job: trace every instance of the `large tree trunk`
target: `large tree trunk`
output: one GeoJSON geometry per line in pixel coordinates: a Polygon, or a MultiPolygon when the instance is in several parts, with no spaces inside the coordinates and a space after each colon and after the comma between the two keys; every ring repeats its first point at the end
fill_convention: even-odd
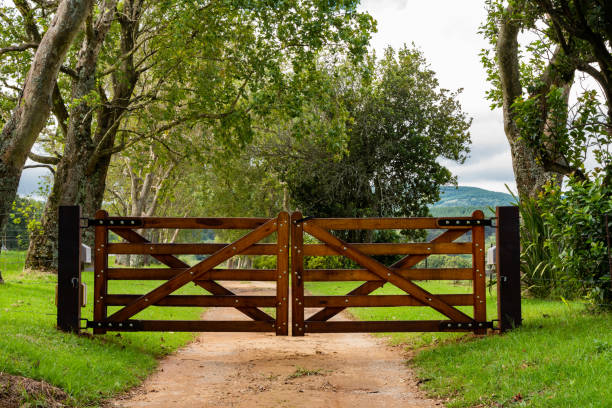
{"type": "MultiPolygon", "coordinates": [[[[546,183],[563,174],[548,170],[537,159],[534,151],[521,137],[516,121],[516,115],[511,105],[523,94],[520,80],[518,46],[518,36],[520,29],[519,23],[511,19],[506,19],[501,22],[496,47],[497,59],[503,99],[504,130],[510,146],[516,183],[520,199],[535,197],[546,183]]],[[[548,69],[543,80],[549,87],[552,83],[563,86],[568,85],[558,76],[552,77],[552,69],[548,69]]],[[[544,106],[542,111],[545,115],[549,112],[544,106]]],[[[542,132],[546,131],[543,126],[542,132]]]]}
{"type": "Polygon", "coordinates": [[[52,107],[52,96],[59,70],[66,54],[83,21],[91,10],[92,0],[64,0],[59,5],[56,13],[48,29],[42,38],[35,54],[29,71],[26,78],[22,94],[18,104],[10,119],[3,128],[0,138],[0,231],[4,228],[11,205],[15,198],[22,170],[28,155],[38,135],[45,125],[52,107]]]}
{"type": "Polygon", "coordinates": [[[64,205],[73,205],[79,202],[79,197],[86,195],[86,187],[83,182],[89,160],[96,147],[91,136],[92,117],[91,112],[92,107],[85,97],[95,89],[96,83],[95,77],[99,53],[112,21],[116,1],[106,1],[103,11],[95,23],[88,28],[80,50],[77,56],[77,65],[76,70],[78,77],[72,81],[72,101],[79,101],[70,109],[67,133],[63,156],[58,164],[51,193],[47,201],[41,221],[41,234],[37,235],[31,240],[25,264],[26,268],[42,270],[55,270],[57,266],[57,217],[59,206],[64,205]]]}

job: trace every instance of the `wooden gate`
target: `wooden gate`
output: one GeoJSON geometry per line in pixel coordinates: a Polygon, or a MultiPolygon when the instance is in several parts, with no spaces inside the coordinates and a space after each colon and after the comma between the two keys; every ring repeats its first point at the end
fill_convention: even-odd
{"type": "Polygon", "coordinates": [[[90,220],[90,224],[95,226],[94,301],[94,320],[87,323],[96,334],[108,331],[241,331],[276,331],[276,335],[288,335],[289,233],[290,229],[288,213],[282,212],[275,218],[149,218],[110,217],[105,211],[98,211],[94,220],[90,220]],[[251,321],[159,321],[134,319],[135,315],[151,306],[234,307],[248,317],[251,321]],[[177,244],[152,243],[142,235],[142,229],[198,229],[251,230],[238,240],[228,244],[209,243],[177,244]],[[238,296],[217,282],[219,280],[276,281],[276,296],[238,296]],[[276,257],[277,269],[215,269],[235,255],[271,255],[276,257]],[[138,254],[149,255],[167,267],[163,268],[126,268],[108,267],[108,254],[138,254]],[[108,282],[113,280],[162,280],[166,282],[142,295],[110,293],[108,282]],[[211,294],[193,295],[172,295],[175,291],[192,282],[211,294]],[[199,263],[191,266],[176,256],[185,254],[210,255],[199,263]],[[124,239],[126,243],[109,243],[109,230],[124,239]],[[275,318],[262,311],[260,307],[276,308],[275,318]],[[276,243],[258,243],[275,233],[276,243]],[[108,316],[108,307],[121,307],[108,316]]]}
{"type": "MultiPolygon", "coordinates": [[[[485,225],[492,225],[481,211],[475,211],[471,217],[441,218],[303,218],[299,211],[290,216],[284,211],[275,218],[195,218],[109,217],[105,211],[98,211],[95,218],[86,222],[95,228],[94,267],[94,319],[86,324],[97,334],[113,331],[273,331],[278,335],[287,335],[289,326],[296,337],[306,333],[345,332],[471,331],[482,334],[492,327],[492,321],[487,321],[485,283],[485,225]],[[137,315],[150,306],[234,307],[252,320],[246,321],[208,321],[144,320],[137,315]],[[432,308],[442,316],[439,320],[329,321],[347,307],[384,307],[408,306],[432,308]],[[245,230],[243,237],[229,244],[210,243],[166,244],[150,242],[143,232],[150,229],[206,229],[245,230]],[[428,243],[347,243],[331,232],[339,230],[386,230],[416,229],[439,230],[440,234],[428,243]],[[238,296],[218,281],[233,281],[275,281],[276,294],[269,296],[238,296]],[[362,283],[344,296],[314,296],[304,293],[304,282],[350,281],[362,283]],[[276,269],[231,269],[220,265],[237,255],[267,255],[276,257],[276,269]],[[424,280],[459,280],[471,282],[472,292],[467,294],[432,294],[416,283],[424,280]],[[150,255],[165,266],[152,268],[109,267],[109,254],[131,254],[150,255]],[[428,268],[421,263],[433,254],[469,254],[473,265],[468,268],[428,268]],[[305,269],[305,258],[312,256],[344,256],[359,266],[353,269],[305,269]],[[162,281],[154,290],[150,284],[138,294],[113,293],[113,280],[162,281]],[[203,289],[201,295],[175,294],[177,290],[192,282],[203,289]],[[372,293],[386,284],[393,285],[403,291],[398,295],[376,295],[372,293]],[[380,255],[404,255],[392,265],[384,265],[375,258],[380,255]],[[191,266],[179,257],[188,254],[209,256],[191,266]],[[122,243],[108,241],[110,231],[123,239],[122,243]],[[304,310],[308,308],[320,309],[307,317],[304,310]],[[276,309],[275,317],[260,308],[276,309]],[[293,319],[288,320],[290,297],[293,319]],[[467,234],[471,240],[456,241],[467,234]],[[307,234],[314,238],[304,243],[307,234]]],[[[521,325],[518,211],[516,207],[497,207],[497,275],[499,328],[503,331],[521,325]]],[[[80,331],[81,281],[79,207],[60,208],[60,229],[58,295],[58,326],[63,330],[80,331]]]]}
{"type": "Polygon", "coordinates": [[[490,225],[490,220],[485,220],[483,211],[475,211],[471,217],[441,218],[303,218],[298,211],[291,216],[292,230],[292,335],[302,336],[306,333],[346,332],[473,331],[477,333],[485,333],[492,323],[486,321],[485,248],[485,224],[490,225]],[[407,321],[328,321],[347,307],[380,307],[384,306],[422,306],[432,308],[449,319],[445,320],[407,321]],[[429,243],[347,243],[333,235],[329,230],[381,230],[386,229],[435,229],[444,231],[429,243]],[[304,294],[304,281],[358,281],[365,282],[344,296],[308,296],[304,294]],[[472,280],[473,294],[432,294],[413,282],[425,280],[472,280]],[[442,269],[414,268],[432,254],[471,254],[472,268],[448,268],[442,269]],[[344,256],[358,264],[362,269],[304,269],[304,256],[344,256]],[[369,295],[387,283],[395,286],[406,293],[400,295],[369,295]],[[371,255],[401,255],[405,256],[388,267],[375,259],[371,255]],[[304,244],[304,234],[308,234],[320,242],[316,244],[304,244]],[[471,231],[471,242],[454,242],[459,238],[471,231]],[[323,308],[305,319],[305,308],[323,308]],[[474,312],[468,315],[455,306],[471,306],[474,312]]]}

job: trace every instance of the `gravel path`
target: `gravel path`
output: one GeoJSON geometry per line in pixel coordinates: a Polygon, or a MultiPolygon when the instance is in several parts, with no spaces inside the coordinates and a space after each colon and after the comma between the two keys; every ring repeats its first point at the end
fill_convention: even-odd
{"type": "MultiPolygon", "coordinates": [[[[348,407],[352,408],[371,407],[442,407],[442,402],[427,399],[418,391],[413,374],[405,364],[407,357],[400,348],[390,348],[382,340],[367,334],[309,334],[303,337],[278,337],[270,333],[203,333],[192,343],[162,361],[158,369],[141,387],[109,404],[113,407],[250,407],[348,407]]],[[[241,295],[272,293],[274,288],[265,282],[222,282],[224,286],[241,295]]],[[[210,308],[202,318],[206,320],[231,320],[246,319],[239,311],[227,308],[210,308]]],[[[340,315],[338,319],[347,318],[340,315]]]]}

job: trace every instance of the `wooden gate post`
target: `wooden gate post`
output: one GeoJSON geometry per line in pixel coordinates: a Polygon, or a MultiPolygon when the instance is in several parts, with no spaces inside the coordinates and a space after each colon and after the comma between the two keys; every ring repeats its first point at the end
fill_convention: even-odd
{"type": "Polygon", "coordinates": [[[81,211],[79,206],[59,206],[58,231],[58,269],[57,310],[57,324],[59,329],[66,332],[79,332],[80,328],[81,306],[80,296],[81,274],[81,264],[80,253],[81,245],[80,222],[81,211]]]}
{"type": "Polygon", "coordinates": [[[520,254],[519,209],[515,206],[496,207],[497,226],[496,233],[497,246],[496,251],[496,262],[498,297],[498,313],[501,331],[504,332],[510,329],[520,326],[522,321],[521,309],[520,254]]]}

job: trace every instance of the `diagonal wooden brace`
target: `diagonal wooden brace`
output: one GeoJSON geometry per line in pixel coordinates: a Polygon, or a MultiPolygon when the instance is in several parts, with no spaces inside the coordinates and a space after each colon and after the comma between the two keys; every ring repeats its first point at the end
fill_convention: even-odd
{"type": "Polygon", "coordinates": [[[157,288],[146,294],[141,296],[133,302],[122,309],[116,312],[107,319],[111,321],[122,321],[127,320],[147,307],[153,305],[161,299],[177,290],[187,284],[195,280],[202,279],[211,269],[235,255],[239,254],[244,250],[277,230],[277,222],[275,218],[260,226],[236,241],[219,250],[201,262],[170,279],[157,288]]]}
{"type": "Polygon", "coordinates": [[[453,320],[458,322],[467,323],[474,322],[474,320],[464,313],[442,301],[439,298],[399,275],[379,262],[357,250],[349,244],[341,240],[334,236],[326,230],[311,223],[304,222],[304,230],[316,238],[327,244],[339,253],[351,259],[388,282],[403,290],[424,305],[429,306],[453,320]]]}
{"type": "MultiPolygon", "coordinates": [[[[375,281],[367,281],[346,295],[368,295],[385,284],[386,280],[377,280],[375,281]]],[[[309,317],[306,321],[325,321],[338,314],[343,311],[346,307],[326,307],[309,317]]],[[[391,268],[401,268],[408,269],[414,266],[428,257],[429,257],[429,253],[425,255],[408,255],[399,260],[392,265],[391,268]]],[[[432,240],[431,243],[441,243],[452,242],[466,233],[469,229],[464,230],[449,230],[440,235],[432,240]]]]}
{"type": "MultiPolygon", "coordinates": [[[[200,280],[195,283],[215,296],[236,296],[233,292],[214,281],[204,281],[200,280]]],[[[276,319],[266,313],[255,307],[236,307],[237,310],[256,321],[265,321],[272,322],[276,319]]],[[[151,256],[160,262],[171,268],[191,268],[189,265],[173,255],[166,255],[152,254],[151,256]]],[[[150,241],[131,229],[116,229],[111,229],[114,233],[132,243],[149,243],[150,241]]]]}

